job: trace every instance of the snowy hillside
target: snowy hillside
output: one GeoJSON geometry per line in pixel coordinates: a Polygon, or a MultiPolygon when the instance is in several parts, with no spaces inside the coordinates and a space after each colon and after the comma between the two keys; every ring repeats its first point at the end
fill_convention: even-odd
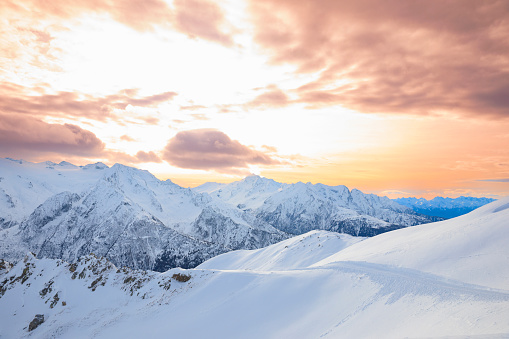
{"type": "Polygon", "coordinates": [[[344,186],[329,186],[321,184],[314,185],[310,183],[283,184],[267,178],[251,175],[242,180],[228,184],[207,183],[192,189],[197,192],[207,193],[243,210],[250,212],[260,220],[264,221],[285,232],[293,234],[302,234],[314,229],[318,229],[350,234],[356,236],[371,236],[399,228],[421,224],[433,221],[438,219],[418,214],[409,208],[398,204],[388,198],[364,193],[356,189],[350,190],[344,186]]]}
{"type": "Polygon", "coordinates": [[[87,256],[72,265],[58,260],[36,259],[29,255],[12,269],[6,262],[0,262],[0,338],[34,337],[111,338],[134,337],[243,338],[507,338],[509,334],[509,247],[503,246],[509,242],[509,197],[457,219],[395,231],[357,242],[355,238],[322,231],[314,231],[259,250],[231,252],[212,259],[191,270],[175,269],[162,273],[118,269],[103,259],[87,256]]]}
{"type": "Polygon", "coordinates": [[[493,288],[509,290],[509,219],[509,197],[491,203],[463,216],[440,222],[424,225],[418,228],[408,228],[399,230],[368,239],[317,263],[316,266],[320,266],[348,261],[363,262],[407,268],[421,271],[472,284],[487,286],[493,288]]]}
{"type": "Polygon", "coordinates": [[[242,211],[206,194],[200,194],[174,184],[170,180],[160,181],[148,172],[118,164],[109,168],[97,165],[80,168],[66,163],[56,170],[57,165],[37,164],[4,160],[8,163],[5,178],[1,183],[13,202],[13,206],[3,205],[2,215],[11,216],[16,214],[16,220],[0,233],[0,257],[15,262],[23,257],[27,251],[32,251],[39,257],[58,258],[73,262],[81,256],[93,253],[107,258],[117,265],[162,271],[172,267],[193,267],[211,257],[235,249],[250,249],[259,248],[286,239],[288,235],[242,211]],[[27,179],[31,186],[22,187],[27,179]],[[42,202],[39,196],[48,197],[42,202]]]}
{"type": "Polygon", "coordinates": [[[225,270],[250,270],[261,271],[284,270],[306,268],[336,253],[342,249],[365,239],[361,237],[355,237],[345,234],[341,234],[324,231],[311,231],[306,233],[258,250],[241,250],[229,252],[210,259],[196,268],[205,269],[211,268],[225,270]]]}
{"type": "Polygon", "coordinates": [[[467,197],[463,196],[458,198],[436,197],[430,200],[427,200],[423,198],[403,198],[393,199],[395,202],[408,207],[419,213],[434,216],[449,218],[460,216],[489,203],[494,201],[496,199],[486,198],[467,197]]]}

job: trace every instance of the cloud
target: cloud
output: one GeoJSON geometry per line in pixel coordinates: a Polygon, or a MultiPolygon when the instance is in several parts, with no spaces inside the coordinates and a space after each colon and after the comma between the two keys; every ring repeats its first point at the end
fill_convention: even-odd
{"type": "Polygon", "coordinates": [[[0,114],[0,153],[4,156],[28,157],[33,156],[37,156],[43,153],[59,153],[82,156],[97,156],[101,155],[104,149],[104,143],[93,133],[71,124],[49,124],[29,116],[0,114]]]}
{"type": "Polygon", "coordinates": [[[128,142],[132,142],[136,140],[131,137],[127,135],[122,135],[120,138],[120,140],[126,141],[128,142]]]}
{"type": "Polygon", "coordinates": [[[147,152],[143,151],[138,151],[135,155],[131,155],[123,152],[113,151],[106,151],[104,155],[107,157],[110,162],[116,162],[124,164],[152,163],[161,163],[162,161],[158,155],[152,151],[147,152]]]}
{"type": "Polygon", "coordinates": [[[277,148],[272,146],[264,145],[262,145],[262,148],[268,153],[277,153],[277,148]]]}
{"type": "Polygon", "coordinates": [[[180,106],[180,110],[193,110],[191,111],[197,110],[204,109],[207,107],[200,105],[188,105],[186,106],[180,106]]]}
{"type": "Polygon", "coordinates": [[[252,165],[276,165],[280,162],[261,152],[246,146],[235,140],[231,140],[225,133],[212,129],[199,129],[180,132],[170,140],[163,152],[163,159],[172,165],[178,167],[192,169],[212,170],[223,173],[239,173],[239,169],[245,169],[252,165]]]}
{"type": "Polygon", "coordinates": [[[62,22],[80,18],[88,14],[107,14],[112,19],[137,31],[143,32],[150,31],[160,27],[167,29],[172,29],[192,37],[211,41],[225,45],[232,45],[232,39],[229,33],[222,30],[230,25],[226,22],[222,9],[215,2],[203,0],[175,0],[172,8],[165,0],[112,0],[108,1],[92,0],[80,0],[76,1],[58,0],[49,1],[31,0],[24,1],[22,6],[18,1],[5,0],[2,4],[0,14],[10,17],[19,17],[25,20],[30,19],[38,23],[48,20],[55,22],[59,18],[62,22]]]}
{"type": "Polygon", "coordinates": [[[204,121],[209,120],[209,117],[207,115],[203,114],[191,114],[191,117],[196,120],[199,120],[204,121]]]}
{"type": "Polygon", "coordinates": [[[181,32],[193,37],[198,37],[207,40],[219,43],[226,46],[232,46],[233,42],[232,37],[228,34],[222,31],[221,27],[226,25],[225,19],[221,9],[215,2],[200,0],[174,0],[175,16],[175,27],[181,32]]]}
{"type": "Polygon", "coordinates": [[[149,162],[160,163],[163,161],[152,151],[146,152],[142,151],[138,151],[140,152],[137,152],[136,157],[139,161],[140,162],[147,163],[149,162]]]}
{"type": "Polygon", "coordinates": [[[264,92],[256,97],[256,98],[244,105],[248,108],[274,108],[287,106],[291,102],[288,96],[280,89],[274,85],[270,85],[266,87],[264,92]]]}
{"type": "MultiPolygon", "coordinates": [[[[70,117],[81,117],[103,121],[112,117],[112,111],[115,109],[124,109],[129,105],[143,107],[154,107],[164,102],[172,100],[177,93],[173,92],[166,92],[148,96],[142,97],[137,96],[137,89],[131,89],[123,90],[115,94],[98,97],[77,92],[60,91],[55,94],[47,94],[43,88],[27,88],[14,84],[5,82],[0,84],[2,91],[0,95],[0,113],[15,113],[28,114],[36,116],[70,117]]],[[[157,119],[148,117],[146,123],[157,123],[157,119]]]]}
{"type": "MultiPolygon", "coordinates": [[[[421,0],[409,1],[390,0],[386,1],[367,0],[353,1],[321,0],[312,2],[301,0],[251,0],[249,7],[255,30],[255,40],[270,57],[271,63],[296,65],[298,74],[308,73],[317,75],[316,79],[296,89],[297,101],[312,107],[340,105],[367,113],[396,113],[431,114],[447,111],[476,116],[497,117],[509,117],[509,39],[509,9],[506,1],[492,1],[458,0],[439,2],[421,0]]],[[[255,103],[266,99],[267,104],[285,104],[285,93],[274,92],[255,99],[255,103]]]]}
{"type": "Polygon", "coordinates": [[[498,179],[486,179],[478,180],[476,181],[491,182],[508,182],[509,184],[509,178],[502,178],[498,179]]]}

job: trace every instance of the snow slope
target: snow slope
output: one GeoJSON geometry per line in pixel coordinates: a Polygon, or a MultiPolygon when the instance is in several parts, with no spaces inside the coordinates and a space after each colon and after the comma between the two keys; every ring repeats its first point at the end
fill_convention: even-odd
{"type": "Polygon", "coordinates": [[[243,210],[252,213],[257,219],[262,220],[285,232],[292,234],[302,234],[315,229],[319,229],[350,234],[356,236],[371,236],[398,228],[416,225],[436,220],[430,217],[419,215],[407,207],[400,205],[385,197],[381,197],[371,194],[365,194],[356,189],[350,190],[344,186],[329,186],[321,184],[314,185],[310,183],[283,184],[267,178],[251,175],[239,181],[228,184],[207,183],[192,189],[196,192],[207,193],[243,210]]]}
{"type": "Polygon", "coordinates": [[[404,268],[409,268],[472,284],[476,284],[493,288],[509,290],[509,197],[491,203],[460,217],[440,222],[424,225],[418,228],[409,228],[398,230],[372,238],[366,240],[337,253],[319,262],[314,266],[332,265],[336,262],[352,261],[357,262],[366,262],[404,268]]]}
{"type": "Polygon", "coordinates": [[[296,236],[278,243],[261,249],[253,250],[239,250],[230,252],[220,255],[208,260],[196,268],[205,269],[211,268],[225,270],[252,270],[261,271],[284,270],[305,268],[322,260],[339,251],[344,248],[363,240],[364,238],[324,231],[311,231],[303,235],[296,236]]]}
{"type": "Polygon", "coordinates": [[[88,256],[73,265],[57,260],[44,259],[38,260],[29,255],[13,268],[0,269],[0,338],[48,338],[52,337],[99,338],[149,337],[154,338],[180,337],[193,338],[507,338],[509,334],[509,287],[507,281],[509,247],[500,245],[508,238],[509,202],[508,198],[488,205],[464,217],[429,225],[390,232],[352,244],[348,238],[322,231],[309,233],[260,250],[233,252],[213,259],[192,270],[173,269],[164,273],[147,272],[116,268],[105,260],[88,256]],[[26,328],[36,314],[44,314],[45,322],[30,333],[26,328]],[[470,275],[462,274],[471,266],[476,274],[488,276],[473,281],[470,275]],[[178,281],[177,273],[189,276],[189,281],[178,281]]]}

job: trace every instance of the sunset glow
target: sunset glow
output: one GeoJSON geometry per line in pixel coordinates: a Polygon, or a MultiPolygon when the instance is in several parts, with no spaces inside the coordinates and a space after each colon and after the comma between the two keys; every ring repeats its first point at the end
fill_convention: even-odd
{"type": "Polygon", "coordinates": [[[281,182],[309,182],[343,186],[390,197],[479,196],[499,198],[509,193],[509,1],[462,0],[445,2],[415,1],[368,1],[232,0],[210,1],[204,0],[20,1],[0,0],[0,156],[36,162],[65,160],[80,165],[101,161],[111,166],[117,162],[148,170],[161,179],[169,179],[183,186],[195,186],[208,181],[231,182],[253,172],[281,182]]]}

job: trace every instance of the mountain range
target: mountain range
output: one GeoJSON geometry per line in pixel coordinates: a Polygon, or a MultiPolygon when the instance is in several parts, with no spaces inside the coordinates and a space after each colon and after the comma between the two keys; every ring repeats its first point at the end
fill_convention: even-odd
{"type": "Polygon", "coordinates": [[[162,273],[117,267],[104,258],[92,255],[83,256],[73,263],[57,259],[37,259],[30,252],[15,266],[0,260],[0,338],[48,338],[59,337],[80,338],[161,337],[215,338],[507,338],[509,331],[509,246],[509,197],[491,203],[461,217],[420,226],[400,229],[368,238],[363,238],[320,230],[311,231],[260,249],[232,251],[212,258],[193,269],[174,268],[162,273]]]}
{"type": "Polygon", "coordinates": [[[28,251],[36,253],[38,257],[60,258],[74,263],[80,256],[92,253],[109,258],[115,265],[163,271],[171,267],[192,267],[215,255],[236,249],[249,249],[262,247],[286,239],[289,235],[250,215],[221,201],[179,186],[169,180],[161,181],[148,172],[118,164],[109,168],[102,163],[80,167],[65,163],[42,163],[36,164],[1,158],[0,209],[4,230],[0,232],[0,258],[16,262],[28,251]]]}
{"type": "Polygon", "coordinates": [[[446,218],[453,218],[470,212],[482,206],[494,201],[495,199],[480,197],[482,198],[461,196],[457,198],[440,197],[436,197],[430,200],[422,198],[417,198],[413,197],[409,198],[399,198],[393,200],[401,205],[406,206],[421,214],[446,218]]]}
{"type": "Polygon", "coordinates": [[[420,214],[387,198],[363,193],[356,189],[350,190],[346,187],[307,183],[285,184],[254,175],[229,184],[208,183],[192,189],[180,187],[169,180],[161,181],[148,172],[119,164],[109,167],[101,163],[79,166],[64,162],[57,164],[52,162],[32,163],[21,160],[0,159],[0,257],[13,262],[20,261],[29,250],[39,258],[56,258],[74,262],[80,257],[91,253],[105,257],[117,266],[164,271],[173,267],[191,268],[212,257],[232,250],[260,248],[309,231],[318,229],[364,237],[372,236],[400,228],[426,223],[441,219],[420,214]]]}
{"type": "Polygon", "coordinates": [[[279,183],[274,180],[252,175],[242,180],[228,184],[206,183],[193,189],[195,192],[206,193],[251,214],[260,220],[267,222],[276,228],[293,235],[303,234],[311,230],[319,229],[359,236],[371,236],[404,227],[417,225],[442,219],[419,214],[407,207],[398,204],[386,197],[382,197],[372,194],[365,194],[356,189],[350,190],[345,186],[329,186],[321,184],[301,183],[289,184],[279,183]]]}

